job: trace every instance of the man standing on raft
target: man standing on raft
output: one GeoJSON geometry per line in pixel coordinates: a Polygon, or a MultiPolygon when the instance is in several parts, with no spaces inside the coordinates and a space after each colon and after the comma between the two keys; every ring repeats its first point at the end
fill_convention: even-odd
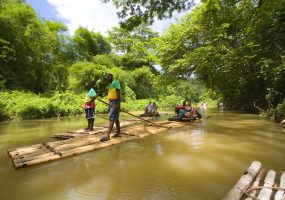
{"type": "Polygon", "coordinates": [[[108,111],[109,109],[109,128],[106,136],[102,137],[100,140],[101,142],[105,141],[110,140],[110,134],[113,129],[114,123],[116,124],[117,133],[112,137],[120,137],[120,123],[119,119],[120,105],[121,104],[120,99],[121,101],[120,91],[121,87],[119,81],[114,79],[112,74],[107,74],[106,78],[110,84],[109,87],[108,95],[109,105],[108,111]]]}

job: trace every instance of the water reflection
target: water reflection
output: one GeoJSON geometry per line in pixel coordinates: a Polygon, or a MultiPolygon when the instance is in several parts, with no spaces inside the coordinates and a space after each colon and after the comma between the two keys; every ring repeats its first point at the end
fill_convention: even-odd
{"type": "Polygon", "coordinates": [[[204,130],[192,130],[191,132],[191,136],[190,145],[193,147],[191,148],[197,149],[202,148],[203,140],[204,130]]]}
{"type": "Polygon", "coordinates": [[[160,144],[156,144],[156,149],[157,155],[162,156],[164,154],[162,146],[160,144]]]}

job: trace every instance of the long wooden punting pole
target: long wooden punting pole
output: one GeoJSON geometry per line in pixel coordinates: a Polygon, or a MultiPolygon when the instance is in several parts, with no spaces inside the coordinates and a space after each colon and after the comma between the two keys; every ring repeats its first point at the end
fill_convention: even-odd
{"type": "Polygon", "coordinates": [[[224,200],[240,200],[244,193],[248,188],[251,184],[259,172],[262,166],[260,162],[258,161],[253,161],[250,166],[244,174],[235,185],[228,193],[223,199],[224,200]]]}
{"type": "MultiPolygon", "coordinates": [[[[132,116],[137,118],[141,120],[149,123],[155,126],[160,127],[168,128],[172,128],[173,127],[162,126],[164,125],[159,125],[155,123],[140,117],[126,111],[122,109],[119,110],[121,111],[132,116]]],[[[100,99],[96,99],[99,101],[105,104],[114,108],[118,108],[117,107],[110,104],[100,99]]]]}

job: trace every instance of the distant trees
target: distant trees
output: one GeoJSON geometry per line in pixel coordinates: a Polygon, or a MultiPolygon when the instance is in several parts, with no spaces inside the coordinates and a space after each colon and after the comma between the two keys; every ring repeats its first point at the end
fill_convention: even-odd
{"type": "Polygon", "coordinates": [[[80,26],[75,32],[74,36],[69,36],[65,34],[67,27],[59,22],[40,19],[32,8],[22,0],[1,0],[0,7],[0,89],[21,89],[39,93],[54,91],[74,90],[81,93],[84,82],[93,81],[98,94],[105,95],[106,89],[105,74],[111,72],[122,82],[122,92],[130,92],[129,99],[160,98],[167,96],[181,96],[196,99],[205,89],[199,85],[206,85],[207,89],[223,99],[230,108],[254,111],[254,102],[264,108],[275,108],[285,97],[285,50],[285,0],[268,1],[216,0],[204,0],[188,14],[176,24],[172,25],[162,36],[150,29],[146,22],[152,22],[156,17],[160,19],[171,16],[174,11],[182,11],[194,5],[191,0],[147,1],[113,1],[120,9],[120,16],[126,20],[121,28],[115,27],[110,30],[107,37],[80,26]],[[161,71],[156,70],[157,66],[162,67],[161,71]]]}
{"type": "Polygon", "coordinates": [[[114,53],[120,56],[121,65],[124,69],[133,70],[140,67],[145,66],[150,67],[154,73],[156,71],[154,66],[158,63],[154,52],[155,44],[155,39],[158,38],[158,33],[153,31],[145,24],[141,24],[141,25],[137,27],[131,31],[121,28],[112,28],[109,32],[109,40],[112,44],[114,53]]]}
{"type": "Polygon", "coordinates": [[[60,77],[62,73],[66,74],[66,71],[57,62],[57,54],[60,45],[59,40],[59,34],[68,29],[64,25],[58,22],[54,22],[37,19],[37,15],[31,7],[22,1],[8,0],[0,3],[0,46],[1,51],[0,58],[1,67],[0,70],[0,82],[2,87],[13,89],[19,88],[30,90],[36,92],[42,92],[59,88],[64,85],[66,85],[66,79],[60,77]]]}
{"type": "Polygon", "coordinates": [[[86,29],[87,28],[79,27],[75,32],[75,34],[73,38],[76,49],[77,49],[78,55],[80,59],[84,59],[91,60],[93,56],[95,56],[99,54],[109,54],[111,51],[111,47],[108,41],[99,33],[95,33],[86,29]]]}
{"type": "Polygon", "coordinates": [[[59,22],[39,19],[33,8],[23,1],[19,0],[6,0],[0,2],[0,66],[0,88],[13,89],[23,89],[39,93],[56,90],[63,91],[67,89],[68,85],[68,66],[78,61],[88,60],[92,60],[93,56],[110,53],[111,47],[108,41],[99,33],[95,33],[84,28],[80,27],[77,29],[74,37],[67,36],[63,33],[67,30],[66,26],[59,22]]]}

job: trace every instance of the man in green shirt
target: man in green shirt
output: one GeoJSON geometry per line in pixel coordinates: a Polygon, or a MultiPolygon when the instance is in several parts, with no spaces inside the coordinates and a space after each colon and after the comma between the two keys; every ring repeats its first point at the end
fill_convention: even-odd
{"type": "Polygon", "coordinates": [[[110,134],[113,129],[114,123],[116,124],[117,133],[112,137],[120,137],[120,125],[119,116],[121,100],[120,90],[121,88],[119,81],[114,79],[112,74],[108,74],[106,78],[107,78],[108,82],[110,83],[108,92],[109,108],[109,128],[106,136],[102,137],[100,140],[101,142],[106,141],[110,139],[110,134]]]}

